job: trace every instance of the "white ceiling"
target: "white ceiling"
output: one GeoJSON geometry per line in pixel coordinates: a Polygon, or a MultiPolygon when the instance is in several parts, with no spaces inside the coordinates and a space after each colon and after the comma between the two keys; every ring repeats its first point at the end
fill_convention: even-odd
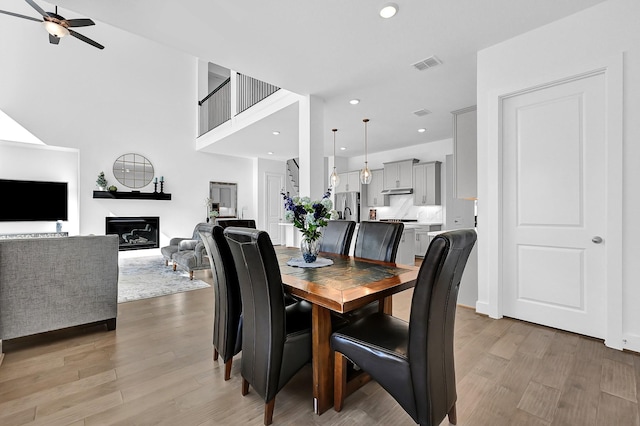
{"type": "MultiPolygon", "coordinates": [[[[337,145],[348,147],[341,155],[348,156],[361,155],[363,151],[363,118],[369,118],[368,139],[369,153],[409,146],[452,137],[451,111],[474,105],[476,101],[476,52],[480,50],[602,2],[598,0],[398,0],[399,12],[394,18],[384,20],[377,14],[384,1],[356,0],[328,0],[312,2],[300,0],[246,0],[242,1],[198,0],[165,1],[151,0],[56,0],[57,6],[82,15],[165,44],[202,59],[262,80],[300,94],[311,94],[324,99],[325,154],[330,154],[332,147],[332,128],[338,128],[337,145]],[[440,67],[417,72],[411,65],[434,54],[444,63],[440,67]],[[425,108],[433,113],[418,118],[411,112],[425,108]],[[354,107],[347,102],[354,97],[362,102],[354,107]],[[428,129],[424,134],[416,131],[421,127],[428,129]]],[[[226,141],[217,142],[211,151],[234,155],[268,157],[267,151],[274,151],[278,159],[297,156],[297,114],[290,109],[226,141]],[[281,131],[277,145],[272,130],[281,131]]],[[[51,3],[37,0],[45,10],[52,10],[51,3]]],[[[99,40],[109,49],[109,40],[99,40]]]]}

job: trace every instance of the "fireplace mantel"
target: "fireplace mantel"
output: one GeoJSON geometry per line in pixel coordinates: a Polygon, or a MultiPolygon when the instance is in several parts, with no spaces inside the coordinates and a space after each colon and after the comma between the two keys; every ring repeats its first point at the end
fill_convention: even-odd
{"type": "Polygon", "coordinates": [[[134,192],[136,191],[129,192],[107,191],[93,191],[93,198],[110,199],[128,199],[151,200],[171,200],[171,194],[167,193],[152,193],[134,192]]]}

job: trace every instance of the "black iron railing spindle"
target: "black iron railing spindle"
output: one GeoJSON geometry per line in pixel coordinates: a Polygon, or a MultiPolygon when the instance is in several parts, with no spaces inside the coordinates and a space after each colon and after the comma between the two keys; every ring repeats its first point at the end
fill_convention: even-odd
{"type": "MultiPolygon", "coordinates": [[[[199,126],[200,136],[217,127],[225,122],[230,120],[231,116],[231,78],[229,78],[220,85],[199,102],[199,126]]],[[[246,110],[269,96],[279,90],[279,87],[270,84],[239,73],[236,74],[236,94],[237,108],[236,115],[246,110]]]]}

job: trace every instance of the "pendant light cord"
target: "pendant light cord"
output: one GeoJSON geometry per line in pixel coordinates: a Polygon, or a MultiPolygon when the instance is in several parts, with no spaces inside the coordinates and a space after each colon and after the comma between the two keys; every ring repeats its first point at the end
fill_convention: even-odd
{"type": "Polygon", "coordinates": [[[368,155],[367,138],[367,124],[369,120],[370,119],[363,119],[363,121],[365,124],[365,164],[368,164],[368,155]]]}
{"type": "Polygon", "coordinates": [[[333,147],[334,165],[334,170],[335,168],[335,143],[336,133],[338,129],[332,129],[333,135],[333,147]]]}

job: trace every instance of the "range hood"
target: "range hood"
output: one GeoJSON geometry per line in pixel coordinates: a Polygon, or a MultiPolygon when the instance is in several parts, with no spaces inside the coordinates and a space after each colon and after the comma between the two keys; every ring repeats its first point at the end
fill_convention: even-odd
{"type": "Polygon", "coordinates": [[[408,194],[412,194],[414,189],[410,188],[393,188],[395,189],[391,189],[383,190],[382,189],[381,194],[386,195],[395,195],[408,194]]]}

